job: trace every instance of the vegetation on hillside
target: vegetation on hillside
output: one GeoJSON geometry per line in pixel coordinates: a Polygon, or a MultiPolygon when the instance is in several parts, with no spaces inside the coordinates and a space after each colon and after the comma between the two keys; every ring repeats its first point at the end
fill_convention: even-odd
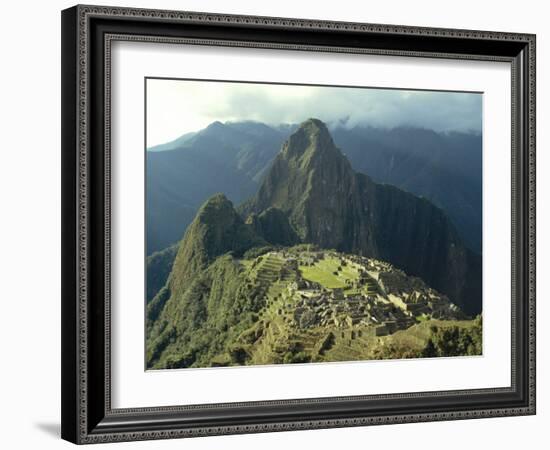
{"type": "Polygon", "coordinates": [[[155,252],[146,258],[146,264],[147,282],[146,297],[147,303],[154,298],[157,293],[164,287],[171,272],[173,264],[178,248],[178,244],[175,244],[161,251],[155,252]]]}
{"type": "Polygon", "coordinates": [[[151,257],[151,287],[148,291],[146,349],[147,368],[173,368],[452,356],[482,354],[481,317],[469,321],[467,315],[480,311],[480,259],[465,247],[443,212],[429,202],[390,186],[378,185],[364,175],[354,173],[345,157],[335,146],[324,124],[310,119],[297,130],[283,147],[266,176],[256,197],[241,206],[238,213],[225,195],[216,193],[202,205],[179,245],[151,257]]]}
{"type": "MultiPolygon", "coordinates": [[[[338,253],[331,251],[314,265],[296,265],[294,270],[288,270],[288,262],[296,258],[307,261],[310,257],[325,253],[312,246],[300,245],[291,248],[254,247],[237,258],[230,253],[219,256],[198,275],[180,296],[163,289],[150,304],[147,340],[147,363],[149,368],[175,368],[359,360],[409,358],[481,354],[481,320],[454,320],[430,319],[423,313],[412,326],[389,334],[378,335],[376,323],[362,321],[352,325],[336,318],[328,322],[319,320],[312,310],[304,310],[301,292],[287,294],[301,280],[312,283],[308,289],[318,286],[318,290],[329,293],[340,288],[348,297],[342,297],[343,304],[360,295],[368,305],[378,289],[373,281],[366,281],[363,288],[346,292],[346,286],[358,282],[359,268],[350,264],[342,267],[342,260],[338,253]],[[163,302],[162,314],[152,310],[156,304],[163,302]]],[[[392,305],[389,311],[398,311],[392,305]]]]}

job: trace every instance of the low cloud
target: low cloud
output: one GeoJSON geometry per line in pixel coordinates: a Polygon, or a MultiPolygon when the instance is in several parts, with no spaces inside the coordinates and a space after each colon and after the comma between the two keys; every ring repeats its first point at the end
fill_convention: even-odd
{"type": "Polygon", "coordinates": [[[147,95],[148,146],[169,141],[187,132],[201,129],[213,121],[230,121],[253,120],[270,124],[297,123],[311,117],[316,117],[328,123],[351,127],[358,125],[391,128],[399,126],[421,127],[438,131],[463,131],[482,132],[482,95],[478,93],[397,90],[368,88],[350,88],[280,85],[172,80],[148,80],[147,95]]]}

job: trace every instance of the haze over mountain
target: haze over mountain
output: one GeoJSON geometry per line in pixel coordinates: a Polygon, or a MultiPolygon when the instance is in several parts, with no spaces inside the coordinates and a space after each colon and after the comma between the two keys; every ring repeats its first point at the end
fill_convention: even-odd
{"type": "MultiPolygon", "coordinates": [[[[203,130],[186,134],[172,142],[151,148],[147,153],[147,254],[161,250],[182,238],[186,228],[203,202],[216,192],[224,192],[236,205],[255,194],[261,180],[285,140],[298,126],[290,124],[271,126],[255,122],[220,123],[215,122],[203,130]]],[[[402,127],[388,129],[365,126],[347,127],[334,123],[331,127],[331,133],[336,144],[346,156],[354,170],[369,175],[375,182],[391,184],[419,196],[425,197],[444,210],[468,247],[478,252],[481,248],[482,185],[481,180],[482,139],[479,134],[458,132],[440,133],[420,128],[402,127]]]]}

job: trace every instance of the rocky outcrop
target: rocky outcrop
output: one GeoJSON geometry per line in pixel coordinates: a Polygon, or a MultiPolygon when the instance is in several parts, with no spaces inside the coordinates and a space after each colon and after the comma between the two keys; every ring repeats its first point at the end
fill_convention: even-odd
{"type": "Polygon", "coordinates": [[[261,237],[271,244],[285,246],[291,246],[300,242],[300,239],[289,223],[286,214],[278,208],[270,207],[258,215],[253,213],[247,219],[246,223],[250,225],[257,235],[261,237]]]}

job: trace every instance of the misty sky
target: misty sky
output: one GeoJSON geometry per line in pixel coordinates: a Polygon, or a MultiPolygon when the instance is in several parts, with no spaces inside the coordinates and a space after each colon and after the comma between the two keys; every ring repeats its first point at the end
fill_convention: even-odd
{"type": "Polygon", "coordinates": [[[462,93],[377,89],[280,85],[198,81],[147,79],[147,147],[169,142],[188,132],[200,130],[215,120],[223,122],[249,120],[264,122],[268,124],[299,123],[311,117],[318,118],[330,124],[338,122],[350,127],[360,124],[381,127],[412,126],[432,129],[436,131],[465,131],[482,132],[482,95],[478,93],[462,93]]]}

